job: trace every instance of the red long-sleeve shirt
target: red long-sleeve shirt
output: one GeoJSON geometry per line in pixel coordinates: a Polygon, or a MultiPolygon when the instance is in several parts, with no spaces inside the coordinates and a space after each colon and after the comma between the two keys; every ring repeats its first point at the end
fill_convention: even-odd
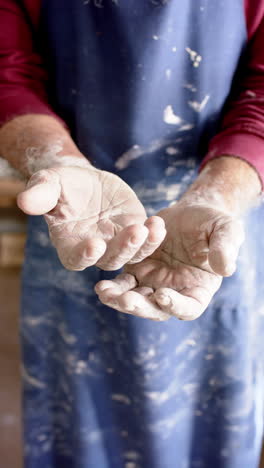
{"type": "MultiPolygon", "coordinates": [[[[41,0],[0,0],[0,123],[2,124],[16,116],[31,113],[55,115],[48,102],[45,86],[47,78],[41,59],[35,47],[34,32],[37,31],[40,12],[41,0]]],[[[221,130],[212,140],[205,161],[211,158],[222,155],[233,155],[243,158],[256,168],[264,184],[264,0],[244,0],[245,15],[248,37],[248,49],[246,69],[241,82],[238,97],[229,104],[223,119],[221,130]]]]}

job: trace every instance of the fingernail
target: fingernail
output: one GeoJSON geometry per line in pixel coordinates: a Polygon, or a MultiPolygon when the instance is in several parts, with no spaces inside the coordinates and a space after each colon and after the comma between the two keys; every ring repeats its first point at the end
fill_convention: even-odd
{"type": "Polygon", "coordinates": [[[166,295],[162,294],[156,297],[156,300],[161,304],[165,306],[170,305],[171,301],[170,297],[166,295]]]}
{"type": "Polygon", "coordinates": [[[95,287],[101,292],[104,291],[109,288],[110,288],[110,286],[106,284],[102,284],[101,286],[100,284],[95,287]]]}

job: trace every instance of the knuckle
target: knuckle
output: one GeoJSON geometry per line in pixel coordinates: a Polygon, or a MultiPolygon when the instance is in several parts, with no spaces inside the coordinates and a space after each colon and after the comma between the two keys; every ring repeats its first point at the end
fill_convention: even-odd
{"type": "Polygon", "coordinates": [[[117,262],[117,261],[110,259],[110,260],[102,262],[97,262],[96,264],[99,268],[104,270],[107,271],[115,271],[121,268],[124,264],[124,262],[120,261],[117,262]]]}

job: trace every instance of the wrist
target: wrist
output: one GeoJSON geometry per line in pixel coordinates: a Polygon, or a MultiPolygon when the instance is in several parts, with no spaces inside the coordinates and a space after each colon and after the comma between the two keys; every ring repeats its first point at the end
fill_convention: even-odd
{"type": "Polygon", "coordinates": [[[257,205],[261,198],[261,184],[257,171],[245,161],[239,158],[227,156],[222,156],[208,162],[201,172],[196,180],[183,196],[181,200],[182,203],[206,205],[215,209],[219,209],[233,216],[237,216],[242,215],[253,206],[257,205]]]}
{"type": "Polygon", "coordinates": [[[64,166],[68,165],[83,167],[87,167],[91,166],[89,162],[79,150],[75,144],[66,128],[57,120],[53,117],[42,115],[24,115],[7,122],[0,130],[0,155],[9,162],[12,167],[18,171],[27,179],[36,172],[42,169],[47,169],[56,166],[64,166]]]}
{"type": "Polygon", "coordinates": [[[30,176],[37,172],[41,170],[49,169],[59,167],[69,167],[91,168],[93,167],[89,161],[85,157],[81,155],[70,154],[60,155],[56,152],[56,145],[54,145],[50,151],[44,151],[40,157],[34,157],[34,155],[28,155],[27,160],[27,172],[30,176]]]}
{"type": "Polygon", "coordinates": [[[12,167],[10,163],[6,160],[0,157],[0,177],[13,178],[24,180],[29,179],[32,175],[41,170],[54,168],[57,167],[68,167],[93,168],[90,162],[83,156],[72,155],[68,155],[58,156],[55,152],[54,154],[48,153],[43,152],[40,157],[29,157],[25,163],[24,162],[23,170],[18,170],[12,167]]]}

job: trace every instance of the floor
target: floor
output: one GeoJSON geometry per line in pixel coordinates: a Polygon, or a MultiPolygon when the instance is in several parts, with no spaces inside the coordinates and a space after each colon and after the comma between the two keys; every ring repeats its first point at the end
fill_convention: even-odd
{"type": "MultiPolygon", "coordinates": [[[[0,379],[1,383],[0,388],[0,455],[1,465],[5,468],[22,468],[21,431],[20,387],[19,366],[19,349],[18,326],[19,293],[20,289],[20,275],[19,269],[0,269],[0,303],[4,305],[0,309],[0,317],[1,321],[0,334],[0,379]]],[[[264,468],[264,456],[261,464],[260,468],[264,468]]]]}

